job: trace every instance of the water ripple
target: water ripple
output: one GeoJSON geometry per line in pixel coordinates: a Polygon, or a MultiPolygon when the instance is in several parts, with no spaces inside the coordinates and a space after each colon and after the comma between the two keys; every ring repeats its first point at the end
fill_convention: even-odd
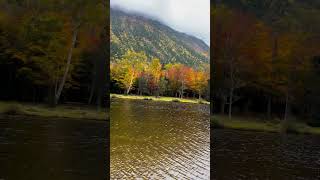
{"type": "Polygon", "coordinates": [[[161,103],[127,100],[116,100],[111,106],[111,179],[196,179],[203,180],[210,179],[210,147],[209,124],[209,109],[207,105],[172,103],[161,103]]]}

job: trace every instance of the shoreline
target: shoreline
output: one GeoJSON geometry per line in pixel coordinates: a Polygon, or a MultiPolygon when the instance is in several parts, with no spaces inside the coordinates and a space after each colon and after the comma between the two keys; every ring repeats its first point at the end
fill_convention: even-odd
{"type": "Polygon", "coordinates": [[[38,118],[61,119],[65,119],[84,120],[107,121],[108,117],[108,113],[103,111],[96,111],[93,107],[87,106],[73,106],[62,104],[55,107],[50,107],[44,104],[18,103],[20,102],[8,102],[0,101],[0,118],[6,118],[29,117],[38,118]]]}
{"type": "Polygon", "coordinates": [[[171,97],[159,96],[161,97],[150,96],[146,96],[132,95],[114,94],[110,94],[110,98],[128,99],[139,100],[160,101],[158,102],[172,102],[185,103],[202,104],[209,104],[211,103],[203,99],[191,99],[171,97]]]}
{"type": "Polygon", "coordinates": [[[227,116],[222,116],[216,115],[218,116],[211,116],[210,118],[211,128],[214,129],[229,129],[247,131],[266,132],[277,133],[300,134],[320,135],[320,127],[313,127],[308,125],[308,124],[301,122],[293,121],[285,125],[281,122],[270,121],[266,122],[261,122],[262,120],[255,119],[242,117],[241,118],[237,117],[232,118],[234,119],[229,120],[227,116]]]}
{"type": "Polygon", "coordinates": [[[103,119],[84,118],[66,117],[48,116],[30,115],[26,114],[22,115],[10,115],[0,114],[0,120],[3,119],[25,119],[23,118],[34,120],[55,120],[59,121],[60,120],[81,121],[85,122],[83,121],[89,122],[87,121],[103,123],[104,122],[108,122],[109,120],[107,118],[103,119]]]}

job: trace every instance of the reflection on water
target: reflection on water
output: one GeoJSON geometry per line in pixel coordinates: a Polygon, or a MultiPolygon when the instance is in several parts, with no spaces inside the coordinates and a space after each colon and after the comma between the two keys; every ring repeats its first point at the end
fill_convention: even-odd
{"type": "Polygon", "coordinates": [[[85,121],[77,120],[66,120],[62,119],[56,120],[21,118],[9,119],[11,118],[0,118],[0,179],[7,180],[66,180],[86,180],[90,179],[95,180],[100,180],[106,177],[107,158],[106,153],[107,147],[107,122],[89,120],[85,121]]]}
{"type": "Polygon", "coordinates": [[[212,130],[211,137],[212,141],[213,153],[212,157],[214,161],[212,167],[214,170],[214,179],[265,179],[320,179],[320,136],[304,135],[296,135],[292,134],[288,135],[282,135],[273,133],[253,132],[226,130],[212,130]]]}
{"type": "Polygon", "coordinates": [[[210,158],[209,109],[208,105],[144,101],[126,100],[116,99],[111,104],[111,175],[111,179],[131,179],[135,178],[154,179],[209,179],[210,173],[210,158]]]}

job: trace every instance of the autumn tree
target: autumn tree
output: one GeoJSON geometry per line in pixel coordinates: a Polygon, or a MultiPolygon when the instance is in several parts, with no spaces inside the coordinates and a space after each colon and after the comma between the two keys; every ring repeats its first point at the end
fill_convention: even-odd
{"type": "Polygon", "coordinates": [[[69,24],[64,22],[64,17],[52,13],[48,13],[36,17],[32,16],[25,19],[24,25],[21,31],[21,37],[26,43],[21,55],[22,55],[25,66],[18,70],[18,76],[30,77],[34,84],[39,85],[45,85],[49,86],[49,97],[51,104],[54,104],[54,97],[58,90],[58,83],[63,73],[64,61],[64,55],[68,46],[68,41],[70,38],[70,34],[69,32],[70,28],[69,24]]]}
{"type": "Polygon", "coordinates": [[[74,48],[76,48],[76,44],[78,39],[80,28],[84,27],[89,26],[93,23],[102,23],[101,21],[105,20],[105,16],[106,14],[104,9],[105,7],[103,1],[99,0],[92,1],[78,0],[68,0],[65,2],[55,2],[57,7],[61,8],[62,11],[70,18],[72,29],[72,36],[68,50],[67,57],[67,63],[65,67],[64,73],[59,84],[57,91],[55,95],[55,103],[58,103],[59,100],[66,81],[70,70],[71,62],[73,55],[74,48]]]}
{"type": "Polygon", "coordinates": [[[166,72],[166,76],[169,81],[169,85],[171,90],[174,92],[176,97],[179,95],[180,98],[183,98],[184,91],[187,87],[186,82],[187,84],[187,75],[188,73],[191,69],[188,67],[182,64],[168,64],[165,66],[166,72]]]}
{"type": "Polygon", "coordinates": [[[201,70],[196,70],[190,69],[187,74],[187,84],[188,88],[192,90],[194,93],[198,93],[198,98],[201,99],[201,96],[204,91],[208,85],[209,75],[209,73],[201,70]]]}
{"type": "Polygon", "coordinates": [[[0,4],[0,65],[2,80],[5,84],[0,93],[12,100],[19,100],[39,102],[48,102],[53,105],[61,99],[60,102],[69,101],[89,102],[91,105],[95,98],[97,104],[104,102],[102,96],[106,94],[108,64],[107,57],[109,57],[108,43],[108,34],[109,30],[107,21],[109,6],[107,1],[98,0],[96,1],[69,1],[45,0],[37,1],[24,0],[14,1],[2,0],[0,4]],[[87,65],[87,69],[83,68],[87,65]]]}
{"type": "Polygon", "coordinates": [[[125,88],[125,93],[128,94],[132,90],[134,82],[145,69],[145,65],[147,64],[147,56],[143,53],[138,53],[130,50],[126,52],[126,53],[122,58],[116,61],[116,63],[112,64],[111,67],[111,76],[118,84],[124,88],[125,88]]]}
{"type": "Polygon", "coordinates": [[[148,85],[151,92],[151,94],[155,94],[157,96],[159,95],[160,77],[161,79],[162,70],[162,66],[159,59],[155,58],[154,57],[148,66],[147,70],[150,76],[149,80],[148,81],[148,85]]]}
{"type": "Polygon", "coordinates": [[[245,85],[245,81],[243,81],[243,73],[246,67],[242,61],[249,61],[244,55],[243,51],[247,49],[247,43],[250,38],[249,34],[253,31],[254,25],[251,18],[247,15],[243,13],[239,12],[234,12],[228,9],[223,8],[217,12],[216,17],[216,22],[217,29],[214,31],[215,35],[215,42],[216,44],[214,57],[216,65],[220,65],[224,69],[224,73],[222,77],[226,88],[228,88],[228,96],[226,90],[222,90],[224,97],[227,95],[229,108],[228,107],[229,114],[229,118],[231,118],[232,112],[232,104],[240,98],[234,96],[234,92],[239,88],[245,85]]]}

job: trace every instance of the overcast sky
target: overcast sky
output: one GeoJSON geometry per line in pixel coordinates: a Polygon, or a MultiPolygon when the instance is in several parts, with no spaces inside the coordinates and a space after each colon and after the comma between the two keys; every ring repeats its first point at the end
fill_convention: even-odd
{"type": "Polygon", "coordinates": [[[174,29],[178,31],[186,33],[194,36],[202,40],[209,45],[210,43],[210,0],[111,0],[111,6],[116,6],[129,11],[145,14],[157,19],[174,29]]]}

